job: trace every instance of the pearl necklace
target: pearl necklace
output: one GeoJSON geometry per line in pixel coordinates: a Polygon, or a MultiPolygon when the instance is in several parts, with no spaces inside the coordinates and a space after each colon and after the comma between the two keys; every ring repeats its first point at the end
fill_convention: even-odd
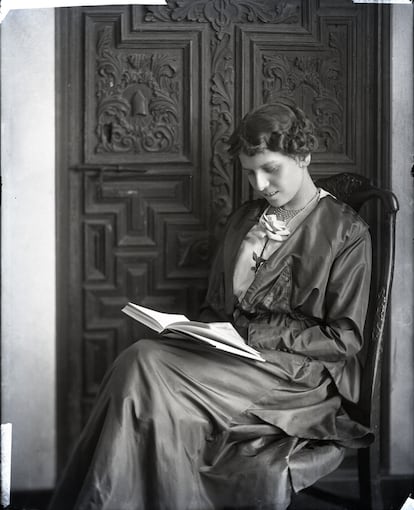
{"type": "Polygon", "coordinates": [[[318,188],[315,193],[312,197],[302,208],[296,209],[286,209],[282,206],[276,207],[270,207],[266,214],[269,215],[276,215],[277,219],[281,221],[288,222],[298,214],[304,210],[315,198],[319,192],[318,188]]]}
{"type": "Polygon", "coordinates": [[[277,219],[281,221],[287,222],[290,220],[302,211],[305,207],[298,209],[285,209],[285,208],[281,206],[279,207],[272,207],[267,213],[267,215],[276,215],[277,219]]]}

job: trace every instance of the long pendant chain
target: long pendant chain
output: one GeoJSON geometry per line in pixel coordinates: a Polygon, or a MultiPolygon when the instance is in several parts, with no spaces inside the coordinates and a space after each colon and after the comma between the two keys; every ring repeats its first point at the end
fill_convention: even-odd
{"type": "Polygon", "coordinates": [[[266,238],[266,240],[259,256],[254,250],[252,256],[255,263],[255,265],[251,267],[251,270],[255,272],[256,273],[267,259],[263,258],[263,255],[268,243],[269,239],[270,238],[266,238]]]}

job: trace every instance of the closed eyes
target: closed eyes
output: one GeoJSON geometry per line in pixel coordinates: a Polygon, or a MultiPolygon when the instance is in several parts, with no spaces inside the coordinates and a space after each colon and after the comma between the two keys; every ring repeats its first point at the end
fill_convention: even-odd
{"type": "Polygon", "coordinates": [[[276,166],[274,167],[264,167],[263,169],[266,173],[271,174],[275,174],[279,172],[280,171],[280,167],[276,166]]]}

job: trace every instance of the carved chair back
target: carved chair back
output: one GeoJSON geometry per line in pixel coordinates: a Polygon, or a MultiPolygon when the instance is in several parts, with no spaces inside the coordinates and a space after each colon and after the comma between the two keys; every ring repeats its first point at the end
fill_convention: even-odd
{"type": "Polygon", "coordinates": [[[398,204],[397,198],[391,191],[378,188],[371,183],[367,178],[355,173],[342,173],[333,176],[319,179],[316,184],[360,212],[364,205],[374,200],[373,208],[366,219],[370,226],[373,237],[373,259],[377,277],[372,280],[371,289],[369,316],[365,330],[365,362],[362,380],[360,400],[353,412],[358,414],[359,420],[373,430],[376,439],[372,446],[359,450],[358,458],[361,507],[367,510],[373,509],[378,510],[382,508],[382,503],[379,473],[380,469],[380,393],[382,357],[384,342],[387,310],[393,277],[395,245],[395,227],[398,204]]]}

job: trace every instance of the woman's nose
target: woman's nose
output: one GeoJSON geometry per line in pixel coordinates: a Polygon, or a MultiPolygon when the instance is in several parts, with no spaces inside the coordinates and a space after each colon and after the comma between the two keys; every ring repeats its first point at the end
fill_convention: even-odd
{"type": "Polygon", "coordinates": [[[257,191],[263,191],[268,185],[268,180],[266,175],[263,171],[259,170],[255,172],[255,182],[254,187],[255,187],[257,191]]]}

